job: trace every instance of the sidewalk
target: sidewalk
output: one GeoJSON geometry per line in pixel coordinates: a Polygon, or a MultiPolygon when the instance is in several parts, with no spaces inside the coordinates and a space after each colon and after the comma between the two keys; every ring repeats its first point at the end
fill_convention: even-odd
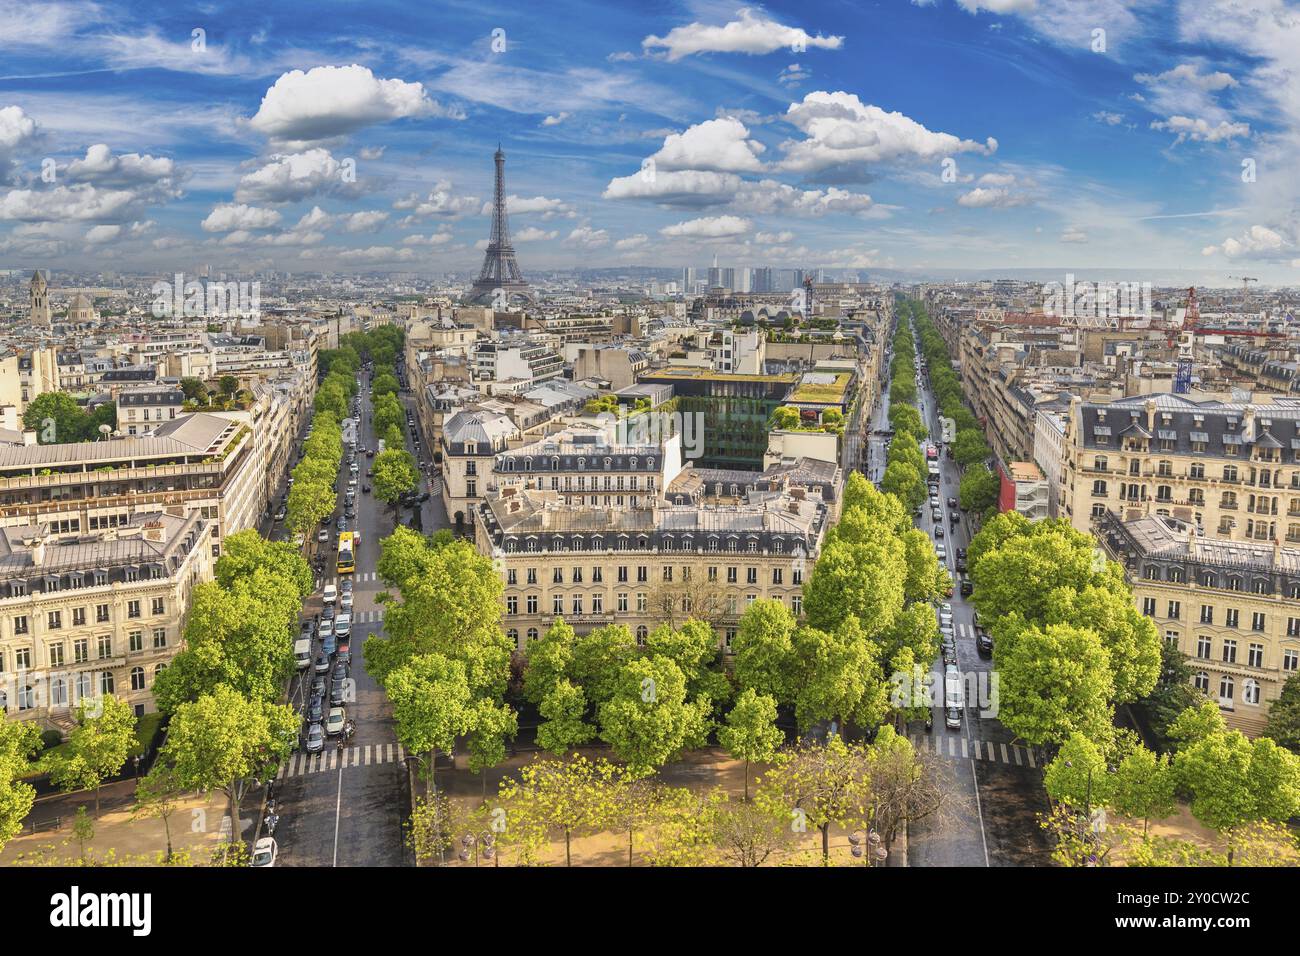
{"type": "MultiPolygon", "coordinates": [[[[63,823],[61,828],[26,832],[10,841],[0,853],[0,866],[35,864],[71,865],[77,863],[80,847],[73,833],[72,822],[77,806],[86,805],[94,825],[95,835],[87,844],[87,854],[100,861],[111,854],[120,864],[153,865],[155,855],[165,851],[167,844],[166,830],[162,821],[153,817],[132,818],[131,811],[134,801],[116,795],[111,809],[101,791],[101,815],[93,818],[93,794],[76,794],[49,798],[35,807],[27,822],[47,811],[52,803],[63,804],[63,823]]],[[[207,864],[212,850],[222,841],[222,826],[227,804],[223,794],[214,791],[206,796],[191,795],[178,801],[175,812],[168,817],[173,851],[191,850],[195,855],[193,862],[207,864]]],[[[133,794],[134,780],[114,786],[133,794]]]]}

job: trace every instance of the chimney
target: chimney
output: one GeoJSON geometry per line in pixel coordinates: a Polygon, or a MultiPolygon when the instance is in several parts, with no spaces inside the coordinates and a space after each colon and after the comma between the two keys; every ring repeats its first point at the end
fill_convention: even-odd
{"type": "Polygon", "coordinates": [[[45,547],[45,541],[43,537],[35,537],[31,543],[31,555],[33,567],[42,567],[43,563],[45,547]]]}

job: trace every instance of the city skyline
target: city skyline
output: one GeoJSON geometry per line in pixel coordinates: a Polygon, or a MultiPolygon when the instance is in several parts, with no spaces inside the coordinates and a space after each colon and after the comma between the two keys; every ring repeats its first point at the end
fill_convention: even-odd
{"type": "Polygon", "coordinates": [[[509,205],[515,245],[531,269],[704,264],[716,254],[729,265],[923,273],[962,269],[1187,270],[1202,280],[1244,273],[1281,285],[1297,276],[1295,182],[1282,165],[1300,131],[1290,64],[1300,23],[1280,2],[1188,2],[1144,8],[1119,0],[1085,11],[1063,0],[1026,4],[962,0],[898,1],[866,12],[825,5],[680,4],[663,13],[629,9],[598,17],[581,3],[544,22],[479,5],[418,12],[383,3],[344,39],[296,7],[224,6],[220,14],[145,16],[130,5],[47,3],[4,48],[0,98],[0,253],[13,267],[63,270],[273,266],[284,270],[470,272],[480,265],[491,219],[491,153],[498,141],[512,158],[509,205]],[[580,44],[569,35],[574,17],[586,24],[580,44]]]}

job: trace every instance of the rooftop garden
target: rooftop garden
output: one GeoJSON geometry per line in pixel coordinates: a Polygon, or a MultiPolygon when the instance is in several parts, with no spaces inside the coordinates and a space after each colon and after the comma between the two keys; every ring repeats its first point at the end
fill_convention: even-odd
{"type": "Polygon", "coordinates": [[[837,404],[843,402],[851,377],[851,372],[839,372],[835,374],[835,380],[830,383],[818,383],[802,382],[789,397],[789,401],[822,404],[837,404]]]}

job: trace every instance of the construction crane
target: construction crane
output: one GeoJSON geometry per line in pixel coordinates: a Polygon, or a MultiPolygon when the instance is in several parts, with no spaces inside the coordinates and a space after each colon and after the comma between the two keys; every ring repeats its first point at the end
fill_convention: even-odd
{"type": "Polygon", "coordinates": [[[1230,276],[1227,278],[1241,280],[1243,284],[1243,294],[1248,296],[1248,284],[1251,282],[1257,282],[1260,280],[1256,277],[1238,276],[1230,276]]]}

